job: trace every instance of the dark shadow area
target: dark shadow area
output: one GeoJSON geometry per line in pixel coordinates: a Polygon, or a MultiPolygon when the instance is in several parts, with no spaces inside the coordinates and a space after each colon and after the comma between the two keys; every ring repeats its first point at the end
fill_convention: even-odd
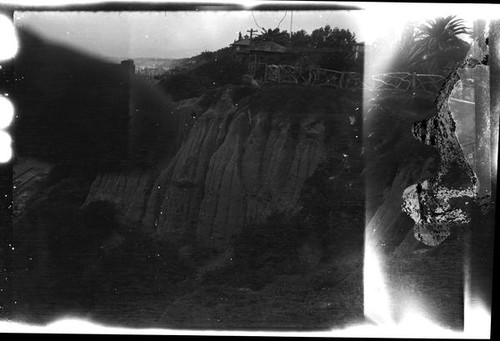
{"type": "Polygon", "coordinates": [[[39,38],[31,32],[19,30],[20,50],[16,58],[13,94],[13,99],[17,109],[18,116],[15,122],[13,134],[16,142],[15,147],[18,155],[36,157],[55,164],[82,167],[89,167],[95,170],[103,167],[116,168],[128,161],[129,100],[131,84],[130,75],[127,69],[118,64],[106,63],[61,46],[55,45],[39,38]]]}

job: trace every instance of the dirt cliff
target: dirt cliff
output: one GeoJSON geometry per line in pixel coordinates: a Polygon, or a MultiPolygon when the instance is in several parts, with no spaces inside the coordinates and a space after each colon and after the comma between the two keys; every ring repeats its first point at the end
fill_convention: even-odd
{"type": "Polygon", "coordinates": [[[350,153],[350,142],[355,134],[360,134],[359,103],[359,94],[345,94],[339,97],[335,89],[317,89],[294,87],[280,87],[255,90],[239,87],[226,87],[197,98],[179,103],[173,113],[180,123],[179,146],[172,158],[162,166],[157,165],[156,170],[128,171],[117,174],[101,174],[95,180],[86,202],[98,200],[110,200],[116,204],[124,222],[141,226],[145,230],[173,240],[190,241],[194,239],[211,248],[222,249],[228,246],[231,240],[246,224],[261,220],[274,211],[294,212],[300,207],[299,198],[303,183],[314,171],[321,160],[330,153],[350,153]]]}

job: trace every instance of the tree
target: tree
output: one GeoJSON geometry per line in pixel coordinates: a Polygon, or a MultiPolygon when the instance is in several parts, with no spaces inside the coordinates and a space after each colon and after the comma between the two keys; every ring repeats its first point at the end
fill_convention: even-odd
{"type": "Polygon", "coordinates": [[[322,53],[319,57],[318,62],[319,66],[325,68],[337,70],[346,70],[352,67],[352,61],[353,48],[356,43],[355,34],[346,29],[332,28],[327,24],[325,27],[314,30],[311,35],[311,46],[315,48],[328,48],[335,49],[335,51],[322,53]]]}
{"type": "Polygon", "coordinates": [[[311,47],[312,43],[312,40],[310,35],[304,30],[300,30],[300,31],[293,32],[291,36],[291,46],[293,47],[302,48],[307,47],[311,47]]]}
{"type": "Polygon", "coordinates": [[[404,29],[396,46],[394,62],[391,67],[393,71],[425,73],[447,75],[450,70],[454,68],[464,59],[470,45],[458,37],[469,32],[461,19],[457,19],[453,16],[434,19],[420,25],[410,24],[404,29]]]}
{"type": "Polygon", "coordinates": [[[433,50],[445,51],[461,45],[464,42],[457,36],[460,34],[468,34],[469,32],[462,19],[458,19],[453,16],[445,17],[440,17],[436,19],[428,21],[428,22],[420,26],[419,39],[420,37],[422,43],[425,45],[429,52],[433,50]]]}
{"type": "Polygon", "coordinates": [[[340,29],[336,27],[332,29],[328,24],[324,27],[320,28],[313,31],[311,35],[312,42],[314,47],[320,48],[325,47],[351,48],[356,42],[355,34],[345,29],[340,29]]]}
{"type": "Polygon", "coordinates": [[[274,42],[284,46],[289,46],[290,44],[290,37],[287,31],[280,31],[279,27],[274,29],[267,29],[269,30],[262,29],[262,33],[254,39],[254,43],[270,42],[274,42]]]}
{"type": "Polygon", "coordinates": [[[417,35],[418,43],[423,49],[423,58],[426,71],[430,73],[442,73],[444,69],[452,67],[463,59],[469,47],[467,43],[458,37],[461,34],[468,34],[469,32],[462,19],[459,19],[454,16],[440,17],[429,21],[419,26],[419,31],[417,35]]]}

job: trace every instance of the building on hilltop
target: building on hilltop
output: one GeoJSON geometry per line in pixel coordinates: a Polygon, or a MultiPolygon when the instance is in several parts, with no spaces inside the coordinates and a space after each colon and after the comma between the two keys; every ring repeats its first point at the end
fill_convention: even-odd
{"type": "Polygon", "coordinates": [[[250,39],[246,34],[245,38],[240,39],[236,41],[236,39],[231,45],[237,53],[241,53],[240,54],[247,50],[250,46],[251,41],[250,40],[250,39]]]}
{"type": "Polygon", "coordinates": [[[292,64],[298,58],[293,50],[270,40],[269,42],[263,42],[256,44],[250,46],[248,50],[248,64],[249,72],[254,78],[259,79],[264,78],[265,69],[267,65],[292,64]]]}
{"type": "Polygon", "coordinates": [[[295,55],[290,49],[282,45],[272,41],[260,42],[256,43],[245,34],[245,37],[231,44],[234,49],[238,60],[242,63],[248,63],[249,73],[254,77],[258,78],[265,68],[266,65],[275,64],[281,64],[293,62],[295,55]]]}
{"type": "Polygon", "coordinates": [[[231,45],[233,48],[239,62],[248,64],[248,70],[253,78],[262,80],[265,76],[265,72],[267,65],[318,65],[321,58],[328,54],[340,56],[346,60],[350,60],[356,62],[363,60],[365,44],[363,42],[357,43],[347,49],[342,47],[327,47],[323,48],[305,47],[288,47],[272,41],[257,42],[246,34],[243,38],[240,34],[239,40],[235,40],[231,45]]]}

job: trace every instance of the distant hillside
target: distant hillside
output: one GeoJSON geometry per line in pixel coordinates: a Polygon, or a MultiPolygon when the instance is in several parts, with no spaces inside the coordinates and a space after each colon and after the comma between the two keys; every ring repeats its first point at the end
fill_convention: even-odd
{"type": "Polygon", "coordinates": [[[161,58],[135,58],[134,61],[136,68],[146,68],[144,67],[162,69],[166,71],[175,67],[179,65],[183,60],[184,59],[161,58]]]}

